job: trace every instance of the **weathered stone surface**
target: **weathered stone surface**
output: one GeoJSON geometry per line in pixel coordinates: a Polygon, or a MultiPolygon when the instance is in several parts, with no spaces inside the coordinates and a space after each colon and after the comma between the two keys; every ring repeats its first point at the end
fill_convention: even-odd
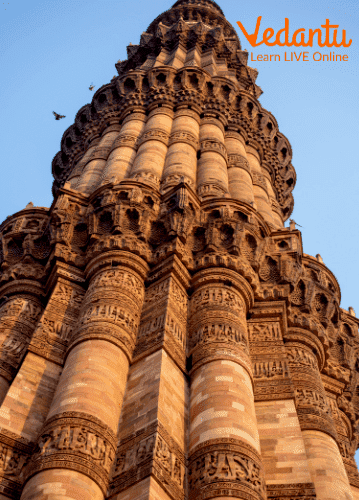
{"type": "Polygon", "coordinates": [[[296,180],[290,143],[279,131],[275,118],[258,103],[261,91],[255,82],[257,71],[247,65],[248,53],[242,49],[235,31],[213,0],[178,0],[173,7],[154,20],[137,45],[127,47],[128,59],[117,63],[118,76],[95,92],[92,103],[80,109],[72,126],[65,132],[53,165],[55,199],[50,209],[29,205],[0,224],[0,499],[36,500],[197,500],[238,498],[245,500],[359,500],[359,473],[353,456],[359,444],[359,322],[353,311],[340,308],[340,289],[335,277],[320,258],[303,254],[301,234],[291,219],[289,228],[283,226],[293,208],[292,193],[296,180]]]}

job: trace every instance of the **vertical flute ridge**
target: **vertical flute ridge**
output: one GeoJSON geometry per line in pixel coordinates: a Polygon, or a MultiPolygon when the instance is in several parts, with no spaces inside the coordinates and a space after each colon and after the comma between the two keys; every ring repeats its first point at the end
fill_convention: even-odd
{"type": "Polygon", "coordinates": [[[141,36],[138,45],[127,46],[127,59],[116,64],[118,75],[97,90],[90,104],[83,106],[63,136],[60,149],[52,163],[54,201],[49,209],[29,204],[0,225],[0,497],[20,500],[227,500],[355,500],[359,498],[359,474],[354,457],[359,441],[359,322],[353,309],[340,308],[340,285],[319,254],[315,257],[303,253],[302,236],[291,217],[296,179],[290,142],[279,130],[275,117],[261,105],[256,70],[248,66],[248,54],[218,5],[212,0],[178,0],[170,9],[158,16],[141,36]]]}

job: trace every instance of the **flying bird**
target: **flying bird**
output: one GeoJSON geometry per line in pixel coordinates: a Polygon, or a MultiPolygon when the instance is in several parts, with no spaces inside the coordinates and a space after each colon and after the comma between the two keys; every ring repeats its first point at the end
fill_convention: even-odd
{"type": "Polygon", "coordinates": [[[61,115],[57,113],[54,111],[53,112],[54,117],[55,115],[55,120],[59,120],[66,117],[65,115],[61,115]]]}
{"type": "Polygon", "coordinates": [[[92,91],[95,87],[92,83],[89,87],[89,90],[92,91]]]}

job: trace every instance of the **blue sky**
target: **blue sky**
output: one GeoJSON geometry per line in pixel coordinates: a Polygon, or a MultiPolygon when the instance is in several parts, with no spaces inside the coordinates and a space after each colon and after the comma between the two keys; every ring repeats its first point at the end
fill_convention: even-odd
{"type": "MultiPolygon", "coordinates": [[[[356,292],[359,269],[358,250],[359,238],[357,229],[359,172],[358,167],[359,108],[358,89],[359,2],[342,0],[301,0],[254,0],[248,1],[218,0],[229,22],[236,26],[243,48],[254,54],[283,54],[283,49],[262,46],[252,49],[235,23],[241,21],[249,33],[254,31],[257,17],[262,16],[261,31],[270,26],[276,31],[284,27],[284,17],[289,18],[291,34],[297,28],[318,29],[329,17],[331,23],[339,25],[339,33],[344,28],[353,42],[349,48],[297,48],[296,52],[309,51],[310,62],[271,62],[254,62],[249,64],[260,70],[257,82],[265,93],[259,98],[263,106],[274,114],[281,130],[290,140],[293,150],[293,162],[298,179],[294,192],[295,206],[293,217],[301,226],[305,253],[313,255],[320,253],[325,263],[337,277],[342,291],[342,307],[353,306],[359,316],[359,298],[356,292]],[[311,59],[313,52],[327,53],[334,50],[337,54],[348,54],[348,62],[315,62],[311,59]]],[[[59,149],[63,132],[72,124],[78,109],[91,100],[93,94],[87,89],[92,82],[98,88],[109,81],[116,73],[114,63],[126,59],[126,45],[139,43],[140,36],[154,18],[175,3],[167,0],[138,0],[128,1],[98,0],[11,0],[0,4],[0,108],[1,120],[0,149],[1,180],[0,191],[0,222],[32,201],[36,206],[51,206],[51,161],[59,149]],[[52,110],[67,116],[64,120],[54,121],[52,110]]]]}

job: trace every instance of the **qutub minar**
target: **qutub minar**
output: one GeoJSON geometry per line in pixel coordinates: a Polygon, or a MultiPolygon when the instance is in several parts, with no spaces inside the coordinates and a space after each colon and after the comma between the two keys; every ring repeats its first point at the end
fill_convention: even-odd
{"type": "Polygon", "coordinates": [[[257,71],[247,66],[247,55],[218,5],[210,0],[179,0],[149,26],[137,45],[128,46],[128,60],[116,63],[119,76],[98,90],[91,103],[82,108],[62,138],[61,151],[53,158],[54,201],[50,209],[30,205],[8,218],[0,225],[0,314],[1,354],[0,377],[0,499],[43,500],[190,500],[218,499],[359,500],[359,475],[353,456],[359,442],[358,318],[340,307],[340,290],[336,278],[319,257],[303,254],[301,235],[293,220],[284,228],[293,208],[292,190],[296,180],[289,141],[278,130],[276,120],[258,101],[261,91],[255,82],[257,71]]]}

